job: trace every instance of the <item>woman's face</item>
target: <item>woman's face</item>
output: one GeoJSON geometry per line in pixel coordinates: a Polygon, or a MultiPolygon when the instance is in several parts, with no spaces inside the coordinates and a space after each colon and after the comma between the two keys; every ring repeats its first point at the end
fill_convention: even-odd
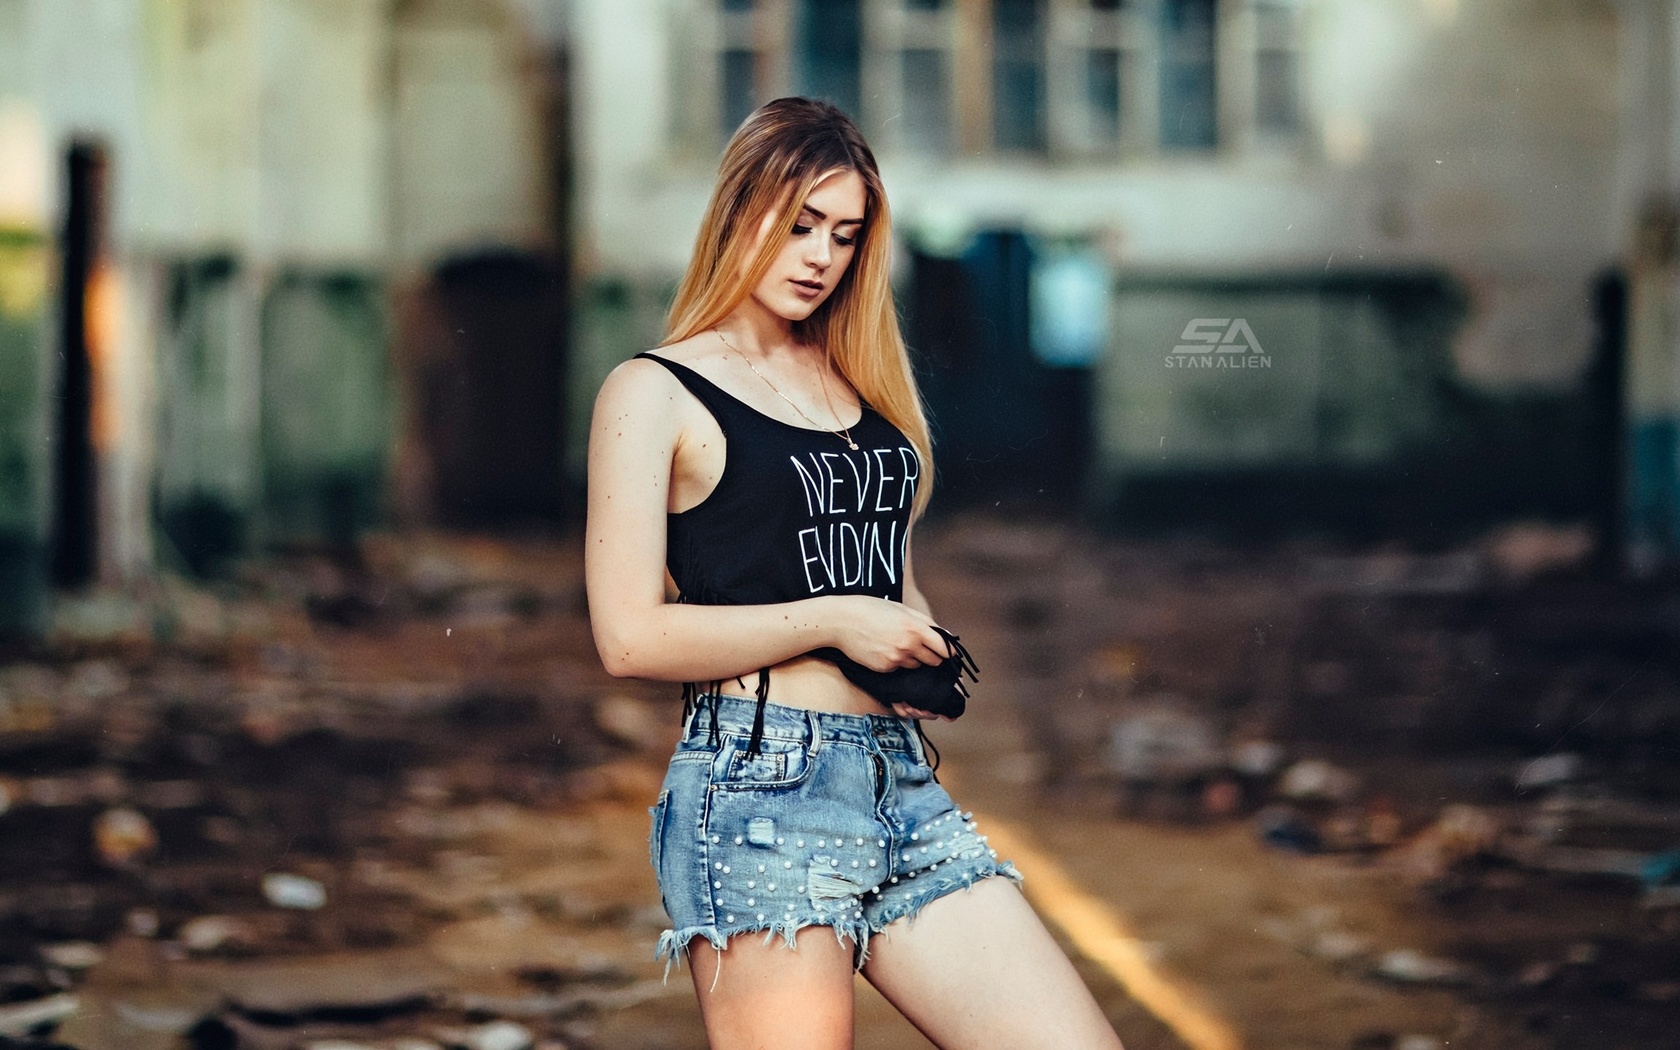
{"type": "MultiPolygon", "coordinates": [[[[778,233],[786,239],[765,274],[753,290],[752,297],[767,310],[789,322],[807,319],[832,293],[853,260],[865,216],[866,196],[864,184],[857,172],[843,168],[826,174],[812,187],[791,229],[778,233]]],[[[779,235],[771,227],[777,216],[767,217],[757,234],[759,239],[779,235]]]]}

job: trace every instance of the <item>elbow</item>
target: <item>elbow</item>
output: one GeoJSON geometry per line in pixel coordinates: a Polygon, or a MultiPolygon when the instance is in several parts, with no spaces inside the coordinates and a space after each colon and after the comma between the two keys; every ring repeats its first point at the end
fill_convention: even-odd
{"type": "Polygon", "coordinates": [[[596,648],[603,667],[610,676],[621,679],[646,677],[645,663],[639,656],[639,647],[630,639],[615,633],[596,631],[596,648]]]}
{"type": "Polygon", "coordinates": [[[597,649],[602,665],[610,676],[621,679],[641,677],[639,665],[632,650],[622,645],[597,644],[597,649]]]}
{"type": "Polygon", "coordinates": [[[610,654],[603,652],[601,656],[603,666],[611,677],[619,679],[630,679],[646,677],[640,671],[639,667],[627,653],[610,654]]]}

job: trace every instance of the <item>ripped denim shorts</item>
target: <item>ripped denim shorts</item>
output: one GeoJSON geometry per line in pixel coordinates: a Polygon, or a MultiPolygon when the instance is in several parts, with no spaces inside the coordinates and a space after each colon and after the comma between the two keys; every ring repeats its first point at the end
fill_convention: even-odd
{"type": "Polygon", "coordinates": [[[739,932],[764,932],[767,942],[779,934],[791,948],[799,928],[816,925],[832,927],[842,944],[850,939],[857,967],[865,962],[868,938],[898,919],[912,917],[928,902],[993,875],[1022,880],[1012,864],[1002,860],[934,778],[911,721],[894,716],[837,714],[767,703],[761,750],[748,752],[756,700],[710,693],[701,697],[672,758],[651,816],[650,856],[673,927],[662,934],[656,953],[671,965],[699,935],[721,950],[739,932]]]}

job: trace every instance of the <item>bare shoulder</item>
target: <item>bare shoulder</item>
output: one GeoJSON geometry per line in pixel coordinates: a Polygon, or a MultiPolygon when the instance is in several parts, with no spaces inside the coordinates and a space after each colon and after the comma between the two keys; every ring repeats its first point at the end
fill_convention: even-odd
{"type": "MultiPolygon", "coordinates": [[[[596,425],[614,424],[615,431],[627,423],[644,436],[662,435],[668,441],[704,416],[704,409],[673,372],[658,361],[638,356],[616,365],[603,382],[595,402],[596,425]]],[[[681,364],[691,364],[681,358],[697,356],[685,350],[686,341],[650,351],[660,357],[681,364]]]]}
{"type": "Polygon", "coordinates": [[[658,347],[650,352],[658,356],[687,366],[709,377],[717,374],[724,362],[724,346],[713,330],[707,330],[685,339],[658,347]]]}
{"type": "Polygon", "coordinates": [[[616,365],[603,382],[597,397],[597,405],[631,408],[645,406],[651,409],[660,409],[679,397],[682,387],[670,371],[656,361],[645,358],[631,358],[616,365]]]}

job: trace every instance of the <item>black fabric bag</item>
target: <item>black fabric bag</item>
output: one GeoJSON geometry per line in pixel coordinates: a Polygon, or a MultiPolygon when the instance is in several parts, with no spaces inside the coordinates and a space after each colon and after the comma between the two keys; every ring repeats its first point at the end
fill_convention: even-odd
{"type": "Polygon", "coordinates": [[[948,655],[940,664],[923,664],[884,672],[876,671],[856,662],[835,647],[816,650],[812,654],[835,664],[846,678],[887,707],[902,703],[914,708],[955,719],[964,713],[969,692],[963,680],[965,676],[971,681],[978,681],[979,668],[957,635],[935,626],[946,642],[948,655]]]}

